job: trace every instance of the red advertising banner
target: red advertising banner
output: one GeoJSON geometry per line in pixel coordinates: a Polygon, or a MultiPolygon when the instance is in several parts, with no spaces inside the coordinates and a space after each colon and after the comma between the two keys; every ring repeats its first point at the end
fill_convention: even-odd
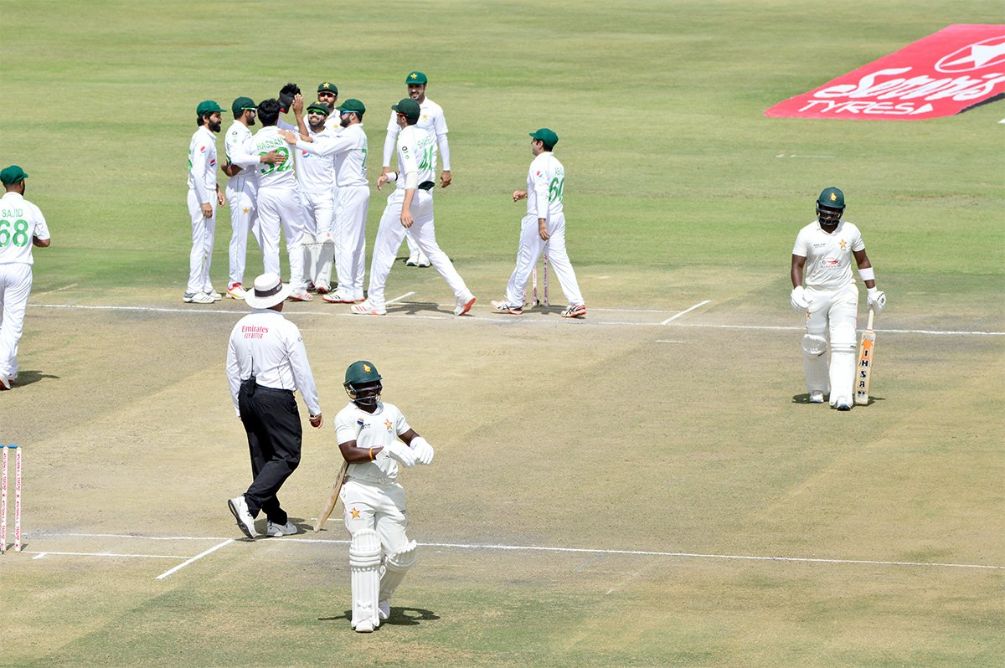
{"type": "Polygon", "coordinates": [[[916,120],[954,115],[978,105],[1005,96],[1005,25],[956,24],[952,25],[810,91],[783,101],[765,111],[767,117],[782,117],[875,120],[916,120]]]}

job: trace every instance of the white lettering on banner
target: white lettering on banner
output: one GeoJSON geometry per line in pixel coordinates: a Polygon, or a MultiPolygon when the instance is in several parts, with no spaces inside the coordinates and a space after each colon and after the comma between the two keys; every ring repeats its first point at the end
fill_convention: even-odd
{"type": "Polygon", "coordinates": [[[857,98],[868,97],[878,99],[911,99],[922,97],[926,100],[936,100],[950,97],[957,102],[980,98],[990,93],[1000,84],[1005,84],[1005,73],[988,73],[979,78],[973,78],[967,75],[961,77],[937,79],[924,75],[909,78],[896,78],[877,83],[880,76],[901,74],[909,72],[913,69],[909,67],[885,69],[870,73],[862,77],[857,84],[844,84],[826,87],[813,94],[814,98],[835,98],[842,97],[857,98]]]}
{"type": "Polygon", "coordinates": [[[894,115],[910,115],[928,112],[932,110],[932,105],[926,104],[918,107],[911,103],[906,102],[895,104],[891,102],[851,101],[839,102],[827,100],[810,100],[807,104],[800,108],[800,112],[813,110],[822,113],[836,113],[894,115]]]}

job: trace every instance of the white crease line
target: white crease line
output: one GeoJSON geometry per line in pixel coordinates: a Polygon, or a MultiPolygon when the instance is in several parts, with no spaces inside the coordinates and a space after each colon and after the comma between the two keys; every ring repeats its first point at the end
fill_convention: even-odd
{"type": "Polygon", "coordinates": [[[66,537],[64,536],[77,537],[106,538],[115,538],[134,539],[172,541],[179,540],[214,541],[226,540],[226,537],[203,537],[181,536],[150,536],[131,534],[93,533],[80,533],[76,532],[64,533],[40,533],[36,531],[34,537],[45,536],[66,537]]]}
{"type": "Polygon", "coordinates": [[[711,302],[711,300],[705,300],[694,305],[683,311],[682,311],[671,317],[666,319],[659,324],[666,325],[675,320],[698,308],[699,308],[711,302]]]}
{"type": "Polygon", "coordinates": [[[415,294],[417,294],[413,291],[411,291],[393,299],[385,301],[385,305],[394,303],[400,300],[402,300],[415,294]]]}
{"type": "Polygon", "coordinates": [[[70,284],[62,287],[40,293],[36,296],[40,297],[58,292],[64,291],[79,286],[75,282],[74,284],[70,284]]]}
{"type": "Polygon", "coordinates": [[[137,558],[160,559],[171,559],[176,560],[185,558],[177,555],[159,555],[143,554],[123,553],[101,552],[56,551],[48,550],[37,552],[26,551],[27,554],[38,554],[36,558],[40,558],[50,555],[79,556],[113,558],[137,558]]]}
{"type": "MultiPolygon", "coordinates": [[[[584,554],[642,556],[727,560],[764,561],[853,565],[902,566],[913,567],[952,568],[983,570],[1005,570],[1005,566],[957,563],[825,558],[741,555],[639,550],[506,545],[502,544],[471,544],[430,542],[418,544],[425,547],[436,547],[469,550],[526,551],[584,554]]],[[[276,540],[256,541],[270,544],[321,544],[344,545],[349,544],[350,540],[334,539],[294,538],[290,537],[276,540]]],[[[86,556],[111,556],[165,558],[178,559],[182,557],[148,555],[114,555],[106,553],[65,553],[46,551],[43,554],[80,554],[86,556]]],[[[168,573],[172,572],[234,541],[232,537],[196,556],[168,573]]],[[[172,540],[212,540],[208,537],[161,537],[125,535],[121,537],[172,540]]],[[[88,536],[89,534],[41,533],[36,532],[34,536],[88,536]]],[[[94,534],[98,536],[114,536],[107,534],[94,534]]]]}
{"type": "Polygon", "coordinates": [[[680,340],[668,340],[661,339],[654,341],[657,343],[662,343],[675,344],[684,343],[684,341],[680,340]]]}
{"type": "Polygon", "coordinates": [[[160,580],[164,579],[202,558],[212,553],[221,548],[234,542],[234,539],[228,539],[195,556],[159,575],[155,579],[160,580]]]}
{"type": "MultiPolygon", "coordinates": [[[[236,317],[240,316],[246,311],[240,310],[122,306],[100,305],[35,304],[29,304],[29,308],[73,309],[198,314],[223,314],[236,317]]],[[[378,317],[395,319],[404,318],[456,322],[470,321],[497,324],[505,322],[522,322],[529,325],[547,325],[558,326],[559,319],[547,318],[502,316],[494,317],[466,316],[462,318],[456,318],[452,316],[396,313],[378,317]]],[[[878,328],[873,331],[888,334],[909,334],[943,336],[959,335],[966,336],[1005,336],[1005,331],[928,330],[924,329],[896,329],[878,328]]],[[[682,327],[760,331],[805,331],[803,326],[742,325],[690,323],[677,323],[674,327],[682,327]]],[[[663,327],[663,322],[601,321],[585,319],[577,321],[580,326],[597,325],[643,327],[663,327]]],[[[326,316],[349,317],[364,321],[364,317],[344,311],[325,312],[321,311],[283,311],[286,317],[313,316],[326,316]]]]}

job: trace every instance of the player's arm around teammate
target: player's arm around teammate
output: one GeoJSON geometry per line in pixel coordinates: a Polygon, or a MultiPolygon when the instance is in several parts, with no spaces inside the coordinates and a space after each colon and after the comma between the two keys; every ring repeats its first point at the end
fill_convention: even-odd
{"type": "Polygon", "coordinates": [[[790,296],[792,308],[806,313],[806,330],[802,343],[805,379],[810,403],[823,403],[825,395],[829,395],[829,405],[840,410],[850,410],[853,404],[853,393],[858,293],[851,269],[851,258],[855,259],[860,275],[866,285],[869,306],[881,311],[886,305],[886,295],[876,287],[875,273],[865,249],[864,241],[858,227],[842,218],[845,207],[845,196],[839,188],[827,187],[821,193],[816,202],[817,219],[798,232],[791,256],[790,277],[793,287],[790,296]],[[829,348],[829,363],[826,356],[829,348]]]}
{"type": "Polygon", "coordinates": [[[337,414],[335,421],[336,439],[343,457],[349,465],[340,495],[343,504],[345,525],[351,536],[349,555],[350,561],[352,600],[351,627],[358,632],[371,632],[390,615],[390,598],[416,560],[417,544],[406,535],[407,515],[404,488],[397,482],[400,466],[411,467],[417,464],[431,464],[434,454],[433,448],[413,430],[397,406],[380,401],[382,387],[380,374],[371,362],[360,359],[346,369],[344,386],[351,402],[337,414]]]}
{"type": "Polygon", "coordinates": [[[24,317],[32,283],[33,247],[45,248],[50,245],[51,239],[45,219],[39,207],[24,199],[27,175],[19,165],[10,165],[0,171],[0,179],[5,191],[0,201],[0,391],[10,390],[18,372],[17,355],[19,341],[22,335],[24,317]]]}

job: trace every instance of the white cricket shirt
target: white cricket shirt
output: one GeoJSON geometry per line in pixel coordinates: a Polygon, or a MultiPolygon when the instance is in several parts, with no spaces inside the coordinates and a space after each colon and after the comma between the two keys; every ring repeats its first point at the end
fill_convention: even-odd
{"type": "Polygon", "coordinates": [[[426,181],[435,181],[435,176],[437,159],[436,146],[433,136],[427,131],[412,125],[403,129],[399,135],[397,148],[399,176],[397,180],[397,189],[404,189],[408,186],[413,188],[426,181]],[[414,175],[414,182],[408,180],[409,175],[414,175]]]}
{"type": "Polygon", "coordinates": [[[5,193],[0,200],[0,264],[10,264],[17,263],[33,265],[32,238],[37,237],[41,240],[49,239],[50,235],[42,212],[36,205],[24,199],[20,193],[10,191],[5,193]]]}
{"type": "MultiPolygon", "coordinates": [[[[447,139],[448,129],[442,107],[426,97],[420,105],[420,116],[416,125],[420,128],[426,130],[435,136],[441,156],[444,170],[450,171],[449,144],[447,139]]],[[[397,113],[392,110],[387,129],[383,153],[383,165],[390,166],[390,161],[401,128],[397,125],[397,113]]]]}
{"type": "Polygon", "coordinates": [[[194,191],[200,204],[212,203],[216,196],[217,178],[216,174],[217,160],[217,153],[214,133],[205,126],[201,126],[193,135],[190,142],[188,162],[188,183],[189,189],[194,191]]]}
{"type": "Polygon", "coordinates": [[[311,414],[316,415],[321,412],[316,387],[301,334],[297,326],[288,320],[279,312],[269,309],[256,309],[238,321],[232,331],[229,342],[226,365],[228,380],[235,409],[239,411],[238,404],[238,392],[242,381],[255,375],[257,385],[277,389],[295,390],[300,392],[311,414]]]}
{"type": "Polygon", "coordinates": [[[527,213],[540,218],[548,219],[563,213],[564,189],[565,174],[563,164],[549,151],[545,151],[535,157],[530,166],[527,181],[527,213]]]}
{"type": "Polygon", "coordinates": [[[234,121],[227,131],[225,138],[225,155],[231,163],[242,168],[241,172],[229,179],[228,185],[234,190],[239,190],[248,185],[254,186],[256,184],[255,177],[256,170],[260,163],[258,154],[256,153],[252,134],[249,128],[240,122],[234,121]]]}
{"type": "Polygon", "coordinates": [[[804,287],[821,290],[833,290],[842,288],[854,282],[851,266],[854,252],[865,249],[864,241],[858,228],[852,223],[842,220],[830,235],[821,228],[818,221],[814,221],[799,231],[791,254],[806,258],[803,283],[804,287]]]}
{"type": "Polygon", "coordinates": [[[308,143],[298,139],[295,152],[296,168],[296,175],[301,188],[305,191],[313,193],[327,193],[331,191],[334,177],[334,161],[331,154],[324,155],[316,151],[309,150],[305,147],[313,147],[315,143],[334,140],[336,134],[326,127],[319,132],[315,132],[308,127],[308,132],[315,142],[308,143]]]}
{"type": "Polygon", "coordinates": [[[284,156],[284,161],[279,164],[269,164],[261,163],[257,171],[258,185],[259,189],[268,188],[297,189],[297,182],[294,169],[294,160],[288,143],[279,135],[277,126],[267,126],[259,130],[253,137],[255,149],[259,154],[275,151],[284,156]]]}
{"type": "Polygon", "coordinates": [[[362,124],[354,124],[342,129],[336,136],[328,132],[320,133],[314,137],[314,143],[299,141],[295,147],[301,152],[311,153],[320,156],[332,156],[337,187],[368,186],[366,161],[368,148],[367,139],[362,124]]]}
{"type": "MultiPolygon", "coordinates": [[[[377,410],[372,414],[362,410],[351,402],[338,413],[335,419],[336,441],[341,444],[355,440],[358,448],[383,448],[411,429],[401,411],[395,405],[378,401],[377,410]]],[[[387,484],[395,482],[398,474],[398,463],[383,450],[376,454],[373,461],[349,464],[346,475],[352,479],[379,484],[387,484]]]]}

